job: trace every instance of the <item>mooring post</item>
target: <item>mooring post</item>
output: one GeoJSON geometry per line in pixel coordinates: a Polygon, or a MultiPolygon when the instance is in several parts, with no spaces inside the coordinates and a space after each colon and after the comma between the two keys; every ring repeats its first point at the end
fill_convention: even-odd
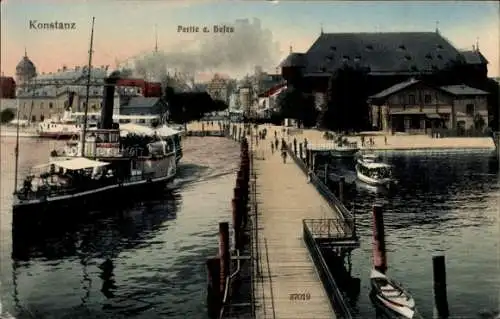
{"type": "Polygon", "coordinates": [[[299,143],[299,159],[302,160],[303,160],[303,144],[301,143],[299,143]]]}
{"type": "Polygon", "coordinates": [[[228,222],[219,223],[219,246],[220,268],[220,278],[219,276],[221,297],[223,296],[225,289],[226,281],[229,274],[230,249],[229,244],[229,226],[228,222]]]}
{"type": "Polygon", "coordinates": [[[446,277],[446,273],[445,256],[440,254],[432,256],[433,270],[433,286],[434,294],[435,310],[437,315],[439,319],[444,319],[449,317],[449,311],[447,298],[446,277]]]}
{"type": "Polygon", "coordinates": [[[232,215],[233,219],[234,239],[235,247],[236,249],[240,249],[240,240],[241,236],[240,232],[241,228],[242,213],[238,206],[240,206],[239,199],[233,197],[232,202],[232,215]]]}
{"type": "Polygon", "coordinates": [[[339,185],[338,183],[339,189],[339,199],[343,204],[344,202],[344,195],[345,177],[343,176],[341,176],[339,180],[339,185]]]}
{"type": "Polygon", "coordinates": [[[210,318],[218,318],[220,313],[221,305],[221,298],[219,278],[220,274],[220,258],[216,257],[208,258],[206,262],[208,279],[207,282],[207,311],[210,318]]]}
{"type": "Polygon", "coordinates": [[[373,217],[373,260],[374,268],[380,272],[385,273],[387,269],[386,249],[385,242],[385,235],[383,215],[383,210],[381,205],[375,204],[372,209],[373,217]]]}
{"type": "Polygon", "coordinates": [[[306,147],[305,152],[305,163],[307,168],[309,169],[310,167],[310,149],[309,151],[306,147]]]}

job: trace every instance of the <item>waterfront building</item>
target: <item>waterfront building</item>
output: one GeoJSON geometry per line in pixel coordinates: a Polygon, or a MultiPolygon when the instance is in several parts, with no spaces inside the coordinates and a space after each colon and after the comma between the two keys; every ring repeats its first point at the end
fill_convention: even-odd
{"type": "MultiPolygon", "coordinates": [[[[19,101],[19,118],[33,122],[42,121],[49,118],[60,117],[66,108],[71,107],[72,111],[82,112],[86,109],[87,101],[88,66],[69,68],[64,66],[55,72],[37,74],[36,67],[25,52],[24,56],[16,67],[16,77],[18,84],[17,97],[19,101]]],[[[162,96],[161,83],[149,82],[139,79],[125,78],[119,80],[115,92],[115,101],[117,108],[120,104],[120,96],[123,100],[122,104],[134,96],[158,97],[162,96]]],[[[104,80],[108,74],[108,66],[92,67],[90,74],[90,81],[88,101],[88,113],[100,112],[102,104],[104,80]]]]}
{"type": "Polygon", "coordinates": [[[353,33],[321,33],[306,53],[291,52],[280,65],[282,75],[287,82],[305,92],[313,93],[318,101],[324,101],[329,79],[335,71],[345,66],[364,68],[368,71],[370,95],[375,94],[393,85],[407,80],[411,77],[416,77],[435,74],[438,70],[443,70],[455,62],[459,62],[464,66],[463,70],[471,77],[481,79],[486,78],[488,62],[481,53],[477,44],[472,51],[459,51],[437,30],[433,32],[353,33]]]}
{"type": "Polygon", "coordinates": [[[474,128],[478,117],[482,118],[483,123],[488,123],[487,92],[464,85],[456,85],[436,87],[412,78],[406,81],[396,84],[370,97],[368,101],[370,108],[370,117],[373,128],[385,131],[394,131],[414,133],[427,133],[428,129],[440,128],[457,129],[467,129],[474,128]]]}
{"type": "Polygon", "coordinates": [[[213,100],[221,100],[225,102],[225,103],[229,103],[229,93],[230,93],[228,89],[228,79],[224,78],[220,75],[219,74],[215,74],[213,78],[210,81],[207,86],[206,91],[210,96],[213,100]]]}
{"type": "Polygon", "coordinates": [[[287,89],[287,85],[284,83],[280,83],[282,84],[278,84],[263,92],[258,96],[258,106],[257,113],[264,117],[270,117],[271,113],[279,110],[278,99],[280,95],[287,89]]]}
{"type": "Polygon", "coordinates": [[[149,97],[137,96],[131,98],[128,103],[120,105],[120,109],[119,114],[122,115],[161,115],[168,108],[165,102],[162,98],[154,97],[149,97]]]}

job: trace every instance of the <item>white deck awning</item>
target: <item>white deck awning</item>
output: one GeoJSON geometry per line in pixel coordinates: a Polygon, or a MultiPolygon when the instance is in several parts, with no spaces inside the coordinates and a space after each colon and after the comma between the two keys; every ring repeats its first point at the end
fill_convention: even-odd
{"type": "Polygon", "coordinates": [[[77,170],[89,168],[93,168],[105,166],[110,164],[110,163],[91,160],[86,158],[80,157],[76,158],[70,159],[69,160],[57,161],[53,161],[49,164],[53,164],[59,167],[70,170],[77,170]]]}
{"type": "Polygon", "coordinates": [[[120,124],[120,134],[121,136],[125,136],[130,133],[130,134],[145,135],[154,136],[155,132],[153,129],[143,125],[139,125],[131,123],[128,123],[124,124],[120,124]]]}
{"type": "Polygon", "coordinates": [[[162,126],[156,129],[157,134],[162,137],[166,137],[173,136],[180,134],[181,132],[165,125],[162,126]]]}

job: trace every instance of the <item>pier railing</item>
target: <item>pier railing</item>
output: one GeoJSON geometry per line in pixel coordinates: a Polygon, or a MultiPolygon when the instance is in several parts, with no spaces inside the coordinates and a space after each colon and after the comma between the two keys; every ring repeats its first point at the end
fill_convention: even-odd
{"type": "Polygon", "coordinates": [[[341,240],[352,239],[356,239],[355,234],[356,235],[350,227],[346,227],[345,223],[341,222],[337,219],[333,219],[304,219],[303,222],[305,228],[306,226],[310,234],[314,238],[324,238],[341,240]]]}
{"type": "MultiPolygon", "coordinates": [[[[318,245],[317,245],[314,233],[319,234],[324,234],[323,229],[312,229],[308,226],[313,225],[320,225],[320,223],[313,220],[303,220],[303,239],[309,251],[317,270],[326,292],[327,292],[332,308],[340,319],[353,319],[352,312],[349,306],[346,302],[342,293],[336,283],[334,278],[331,273],[318,245]]],[[[332,221],[331,224],[328,220],[324,220],[323,226],[328,225],[334,226],[336,223],[332,221]]],[[[329,232],[326,228],[325,231],[329,232]]]]}
{"type": "Polygon", "coordinates": [[[315,186],[318,191],[326,200],[329,204],[331,208],[338,212],[340,218],[336,221],[345,225],[343,227],[349,228],[348,232],[353,233],[356,237],[356,232],[355,217],[345,206],[333,193],[318,177],[314,172],[310,172],[303,160],[296,156],[291,146],[287,144],[287,151],[290,156],[303,172],[305,175],[310,174],[310,179],[311,183],[315,186]]]}

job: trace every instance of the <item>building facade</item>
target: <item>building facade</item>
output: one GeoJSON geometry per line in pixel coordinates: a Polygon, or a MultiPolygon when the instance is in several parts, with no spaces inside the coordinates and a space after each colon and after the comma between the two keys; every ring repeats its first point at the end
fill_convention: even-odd
{"type": "MultiPolygon", "coordinates": [[[[83,112],[87,109],[88,113],[99,113],[102,107],[104,79],[108,76],[108,66],[93,67],[89,72],[87,66],[70,68],[64,66],[55,72],[37,74],[35,64],[25,55],[16,68],[16,77],[19,83],[17,94],[19,101],[19,118],[33,122],[42,121],[49,118],[56,118],[61,117],[65,110],[70,108],[74,112],[83,112]],[[89,76],[90,74],[90,85],[87,90],[89,76]],[[87,106],[87,93],[88,95],[88,109],[87,106]]],[[[149,82],[139,79],[125,78],[118,80],[115,92],[115,109],[118,110],[120,104],[126,103],[132,98],[137,96],[158,97],[162,96],[161,83],[149,82]]]]}
{"type": "Polygon", "coordinates": [[[369,96],[410,78],[434,74],[438,71],[444,70],[453,63],[460,63],[467,72],[478,78],[485,78],[487,73],[487,66],[488,62],[476,47],[471,51],[459,51],[437,30],[433,32],[350,33],[321,33],[306,53],[291,52],[280,65],[283,78],[291,85],[305,92],[314,94],[317,105],[324,104],[329,80],[336,71],[345,66],[368,70],[369,96]]]}
{"type": "Polygon", "coordinates": [[[389,132],[427,133],[429,129],[444,128],[455,130],[459,129],[484,128],[484,124],[488,123],[487,92],[464,85],[433,87],[419,80],[411,79],[390,87],[370,97],[368,101],[370,105],[370,118],[373,128],[389,132]],[[476,127],[482,122],[483,128],[476,127]]]}

